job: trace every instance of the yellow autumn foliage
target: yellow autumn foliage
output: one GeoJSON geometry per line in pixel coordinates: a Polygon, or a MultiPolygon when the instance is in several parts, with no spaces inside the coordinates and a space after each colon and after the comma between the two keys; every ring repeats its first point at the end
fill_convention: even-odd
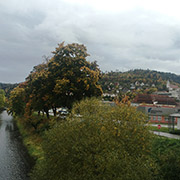
{"type": "Polygon", "coordinates": [[[53,129],[50,130],[46,135],[44,139],[43,148],[45,154],[45,158],[43,162],[37,166],[32,177],[33,180],[47,180],[51,179],[56,180],[75,180],[79,179],[86,180],[133,180],[137,180],[141,179],[146,180],[152,180],[155,176],[155,165],[153,161],[149,156],[149,152],[151,139],[151,134],[144,125],[146,121],[145,116],[141,113],[137,112],[134,108],[127,105],[122,105],[111,107],[94,98],[90,99],[86,99],[78,103],[74,104],[71,115],[66,122],[60,123],[53,129]],[[82,116],[77,116],[78,113],[82,116]]]}

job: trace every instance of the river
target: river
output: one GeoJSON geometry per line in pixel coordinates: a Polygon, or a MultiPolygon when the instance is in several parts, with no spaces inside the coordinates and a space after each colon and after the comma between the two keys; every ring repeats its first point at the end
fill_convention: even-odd
{"type": "Polygon", "coordinates": [[[28,175],[27,175],[30,170],[32,166],[31,164],[32,160],[31,159],[28,155],[26,150],[22,143],[22,140],[18,130],[13,120],[12,116],[9,116],[6,111],[3,111],[0,115],[0,180],[29,180],[28,175]]]}

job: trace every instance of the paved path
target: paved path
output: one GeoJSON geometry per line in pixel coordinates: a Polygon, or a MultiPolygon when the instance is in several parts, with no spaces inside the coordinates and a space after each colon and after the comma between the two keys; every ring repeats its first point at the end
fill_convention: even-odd
{"type": "MultiPolygon", "coordinates": [[[[177,135],[169,133],[156,131],[150,131],[157,135],[170,138],[176,139],[180,139],[180,135],[177,135]]],[[[161,124],[161,127],[167,127],[168,129],[168,124],[161,124]]],[[[159,125],[157,124],[149,124],[149,126],[153,126],[156,127],[159,125]]],[[[176,124],[175,127],[176,128],[177,128],[176,124]]]]}
{"type": "Polygon", "coordinates": [[[180,135],[177,135],[163,132],[155,131],[150,131],[157,135],[170,138],[175,139],[180,139],[180,135]]]}

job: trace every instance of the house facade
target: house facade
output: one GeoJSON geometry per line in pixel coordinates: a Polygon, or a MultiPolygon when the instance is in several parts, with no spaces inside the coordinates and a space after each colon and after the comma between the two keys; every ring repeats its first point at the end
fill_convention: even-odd
{"type": "MultiPolygon", "coordinates": [[[[168,106],[162,106],[152,105],[148,105],[142,104],[137,107],[137,110],[141,111],[148,115],[149,121],[152,123],[161,123],[168,124],[169,118],[170,115],[175,113],[179,113],[178,112],[180,109],[176,108],[178,107],[168,106]]],[[[176,124],[178,119],[179,118],[175,117],[174,122],[176,124]]]]}
{"type": "MultiPolygon", "coordinates": [[[[170,97],[166,95],[162,95],[146,94],[139,94],[134,100],[132,104],[133,105],[137,107],[137,110],[141,111],[146,114],[147,114],[150,122],[155,123],[163,123],[168,124],[170,115],[176,113],[176,114],[180,113],[180,108],[177,104],[174,98],[170,97]]],[[[174,117],[174,123],[176,124],[178,120],[178,117],[174,117]]]]}

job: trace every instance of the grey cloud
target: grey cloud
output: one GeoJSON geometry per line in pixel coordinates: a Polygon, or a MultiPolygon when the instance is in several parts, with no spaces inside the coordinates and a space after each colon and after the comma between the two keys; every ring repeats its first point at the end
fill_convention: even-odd
{"type": "Polygon", "coordinates": [[[1,57],[0,59],[2,68],[0,68],[0,81],[15,82],[23,81],[30,71],[32,67],[42,62],[42,55],[49,56],[58,44],[63,41],[67,43],[77,42],[85,44],[90,54],[89,60],[97,60],[100,67],[103,71],[108,70],[125,70],[137,68],[154,69],[166,71],[171,71],[177,73],[180,67],[179,62],[180,53],[179,48],[180,44],[179,23],[175,20],[150,11],[146,11],[142,9],[135,9],[130,11],[115,13],[98,12],[87,6],[74,5],[56,0],[52,0],[51,3],[40,0],[36,3],[35,0],[31,0],[23,5],[25,7],[8,6],[5,2],[0,4],[4,8],[0,13],[1,18],[0,21],[1,26],[0,33],[0,53],[1,57]]]}

